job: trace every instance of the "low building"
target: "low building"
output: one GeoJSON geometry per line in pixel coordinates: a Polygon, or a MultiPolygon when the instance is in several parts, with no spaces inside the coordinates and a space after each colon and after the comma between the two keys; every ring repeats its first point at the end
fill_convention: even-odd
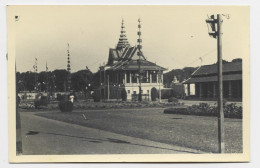
{"type": "Polygon", "coordinates": [[[137,41],[139,45],[131,46],[127,40],[124,23],[122,19],[121,32],[120,37],[116,48],[109,48],[109,56],[107,64],[101,67],[99,73],[100,87],[94,91],[99,92],[102,99],[121,99],[121,90],[125,89],[127,93],[127,100],[136,100],[139,94],[140,86],[141,88],[142,100],[151,100],[151,90],[153,87],[159,90],[163,88],[163,83],[162,85],[163,77],[163,71],[166,69],[151,62],[147,60],[142,51],[141,41],[142,43],[140,27],[141,29],[140,18],[138,27],[139,29],[138,33],[137,33],[139,37],[137,41]]]}
{"type": "MultiPolygon", "coordinates": [[[[214,65],[207,65],[199,67],[198,69],[194,71],[190,78],[183,82],[186,86],[186,94],[187,98],[192,97],[194,97],[198,99],[213,99],[217,98],[218,94],[218,77],[217,64],[212,64],[214,65]],[[194,87],[195,92],[193,96],[190,92],[192,86],[193,87],[194,87]]],[[[242,62],[229,62],[231,63],[227,63],[223,64],[223,97],[229,99],[233,99],[242,100],[242,62]]]]}

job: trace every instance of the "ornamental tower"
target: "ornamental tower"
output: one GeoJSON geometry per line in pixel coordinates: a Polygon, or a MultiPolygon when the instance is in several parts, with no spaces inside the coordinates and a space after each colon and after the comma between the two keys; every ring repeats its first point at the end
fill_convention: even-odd
{"type": "Polygon", "coordinates": [[[139,22],[138,27],[138,32],[137,33],[138,37],[137,42],[138,42],[137,49],[138,47],[138,52],[139,60],[142,55],[143,55],[141,49],[142,49],[142,45],[141,32],[141,20],[139,17],[138,22],[139,22]]]}
{"type": "Polygon", "coordinates": [[[122,19],[121,27],[121,31],[119,32],[121,32],[120,36],[116,49],[118,50],[122,50],[126,48],[126,47],[130,47],[130,45],[126,36],[126,33],[124,24],[124,20],[122,19]]]}
{"type": "Polygon", "coordinates": [[[142,72],[143,72],[141,68],[141,56],[143,56],[142,51],[141,52],[142,47],[141,42],[142,44],[141,33],[141,20],[139,17],[138,22],[139,22],[138,26],[138,30],[137,34],[138,36],[137,43],[138,41],[137,50],[138,48],[137,54],[139,58],[137,62],[138,62],[138,70],[139,86],[139,90],[138,99],[141,103],[142,99],[142,86],[141,86],[143,75],[142,77],[142,72]]]}
{"type": "Polygon", "coordinates": [[[68,91],[70,91],[71,85],[71,73],[70,58],[69,44],[68,42],[68,47],[67,54],[68,52],[67,59],[67,70],[68,74],[67,79],[67,85],[68,91]]]}

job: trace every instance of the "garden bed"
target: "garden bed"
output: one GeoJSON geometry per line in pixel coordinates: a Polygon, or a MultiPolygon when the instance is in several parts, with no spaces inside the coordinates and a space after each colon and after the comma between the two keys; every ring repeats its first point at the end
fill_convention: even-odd
{"type": "MultiPolygon", "coordinates": [[[[194,105],[187,107],[178,107],[168,108],[164,110],[164,113],[169,114],[178,114],[189,115],[208,116],[218,116],[218,110],[216,106],[212,106],[206,103],[201,103],[198,105],[194,105]]],[[[242,119],[242,107],[238,106],[234,103],[230,103],[232,104],[224,104],[224,114],[225,118],[237,118],[242,119]]]]}
{"type": "MultiPolygon", "coordinates": [[[[149,108],[156,107],[160,108],[173,107],[178,107],[183,106],[183,103],[175,102],[144,102],[146,101],[140,102],[124,102],[120,101],[110,102],[96,102],[82,101],[78,101],[73,103],[73,109],[114,109],[133,108],[149,108]]],[[[39,109],[35,109],[33,102],[29,103],[23,103],[23,102],[19,105],[19,109],[22,111],[26,111],[28,110],[32,111],[53,110],[59,110],[59,107],[58,102],[53,103],[47,103],[49,104],[45,107],[46,106],[40,106],[39,109]]]]}

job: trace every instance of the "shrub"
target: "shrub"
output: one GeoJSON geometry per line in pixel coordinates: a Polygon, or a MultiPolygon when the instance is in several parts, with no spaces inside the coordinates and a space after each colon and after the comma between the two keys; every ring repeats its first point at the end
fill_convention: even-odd
{"type": "Polygon", "coordinates": [[[125,88],[121,90],[121,95],[122,101],[126,101],[127,99],[127,93],[125,89],[125,88]]]}
{"type": "Polygon", "coordinates": [[[35,99],[34,101],[34,105],[37,110],[40,106],[47,106],[48,102],[47,101],[47,97],[45,96],[41,96],[41,98],[39,99],[35,99]]]}
{"type": "Polygon", "coordinates": [[[168,99],[168,102],[171,102],[178,103],[178,99],[174,97],[172,97],[168,99]]]}
{"type": "Polygon", "coordinates": [[[93,96],[94,102],[100,102],[100,101],[101,97],[100,99],[100,94],[96,91],[94,91],[93,96]]]}
{"type": "Polygon", "coordinates": [[[157,90],[154,86],[151,90],[151,99],[152,101],[156,101],[156,99],[158,96],[157,90]]]}
{"type": "Polygon", "coordinates": [[[236,104],[234,103],[230,103],[232,104],[228,104],[224,106],[224,113],[225,117],[232,118],[242,118],[242,107],[236,106],[236,104]]]}
{"type": "Polygon", "coordinates": [[[72,112],[73,108],[73,103],[70,101],[60,101],[59,104],[59,108],[61,112],[72,112]]]}
{"type": "Polygon", "coordinates": [[[59,94],[57,94],[57,101],[61,101],[65,100],[65,97],[63,95],[59,94]]]}

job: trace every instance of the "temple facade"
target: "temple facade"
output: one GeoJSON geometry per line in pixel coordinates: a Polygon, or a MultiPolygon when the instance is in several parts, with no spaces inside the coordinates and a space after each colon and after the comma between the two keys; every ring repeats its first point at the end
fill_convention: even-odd
{"type": "Polygon", "coordinates": [[[100,95],[102,99],[121,99],[121,93],[122,89],[125,89],[127,94],[127,100],[131,100],[135,101],[138,100],[138,95],[142,97],[142,100],[151,100],[151,89],[156,87],[157,91],[163,88],[163,71],[166,69],[151,62],[147,60],[142,51],[141,26],[141,20],[139,19],[138,29],[139,29],[137,33],[138,37],[137,41],[137,45],[131,46],[127,38],[124,24],[124,20],[122,20],[121,29],[119,40],[115,48],[110,48],[109,53],[108,60],[106,65],[100,67],[99,74],[100,87],[96,90],[100,95]]]}
{"type": "MultiPolygon", "coordinates": [[[[192,77],[187,80],[183,82],[186,86],[186,92],[187,98],[192,97],[198,99],[216,99],[218,95],[218,83],[217,68],[217,64],[212,64],[214,65],[207,65],[199,67],[191,76],[192,77]],[[191,87],[193,87],[195,91],[192,95],[190,91],[191,87]]],[[[223,97],[227,99],[236,100],[242,100],[242,62],[229,62],[231,63],[227,63],[223,64],[223,97]]]]}

